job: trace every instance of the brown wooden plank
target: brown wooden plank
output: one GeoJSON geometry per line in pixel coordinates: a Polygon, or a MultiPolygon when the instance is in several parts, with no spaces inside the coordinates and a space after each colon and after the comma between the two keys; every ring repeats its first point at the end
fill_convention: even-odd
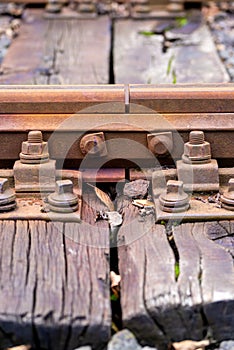
{"type": "Polygon", "coordinates": [[[234,323],[234,315],[233,311],[234,299],[234,278],[233,261],[231,255],[224,249],[207,238],[207,233],[214,224],[208,223],[196,223],[194,224],[184,224],[174,229],[175,240],[180,257],[181,274],[179,278],[178,282],[183,281],[183,288],[186,286],[184,282],[186,279],[190,286],[188,292],[192,294],[194,289],[196,297],[201,298],[201,302],[194,300],[193,305],[200,305],[202,309],[203,322],[210,327],[214,338],[218,340],[227,339],[231,337],[234,323]],[[191,241],[189,245],[190,249],[185,252],[184,249],[185,242],[191,241]],[[184,271],[184,265],[188,265],[184,271]]]}
{"type": "MultiPolygon", "coordinates": [[[[12,43],[1,65],[2,74],[0,77],[0,84],[17,84],[15,85],[24,84],[37,84],[37,74],[36,69],[40,66],[43,56],[44,37],[45,33],[44,22],[41,18],[42,14],[42,10],[31,10],[30,14],[26,11],[25,19],[21,25],[19,35],[12,43]]],[[[44,77],[43,85],[47,83],[46,77],[44,77]]]]}
{"type": "Polygon", "coordinates": [[[133,331],[142,343],[152,344],[162,348],[170,341],[180,341],[188,338],[196,340],[201,339],[209,329],[214,333],[214,339],[231,339],[234,319],[233,309],[234,295],[233,281],[234,275],[232,256],[224,249],[208,239],[206,235],[206,223],[192,224],[184,224],[174,227],[173,231],[174,241],[173,251],[168,242],[164,225],[155,225],[153,219],[146,216],[143,222],[139,221],[137,210],[127,201],[119,201],[118,208],[123,208],[124,220],[118,234],[119,267],[121,276],[121,298],[123,322],[125,326],[133,331]],[[179,260],[179,277],[175,272],[175,258],[178,254],[179,260]],[[146,327],[143,323],[142,319],[146,319],[146,327]],[[220,314],[215,313],[216,307],[220,314]]]}
{"type": "Polygon", "coordinates": [[[43,19],[43,15],[44,11],[39,9],[31,9],[26,11],[25,18],[20,30],[19,37],[14,40],[2,64],[3,75],[0,76],[0,84],[88,84],[107,84],[109,81],[109,63],[110,41],[110,21],[107,16],[103,16],[94,20],[47,20],[43,19]],[[99,53],[94,55],[94,52],[99,53]]]}
{"type": "Polygon", "coordinates": [[[203,321],[201,312],[202,296],[200,287],[199,276],[201,272],[200,261],[200,254],[199,250],[194,242],[189,223],[176,227],[174,236],[175,244],[178,250],[179,258],[179,274],[177,283],[181,306],[184,308],[184,318],[185,322],[188,326],[188,331],[187,338],[192,339],[203,339],[203,321]]]}
{"type": "Polygon", "coordinates": [[[165,38],[163,35],[146,35],[153,32],[156,24],[156,20],[117,20],[114,26],[114,74],[116,83],[147,84],[163,84],[167,83],[172,84],[176,76],[176,83],[222,83],[229,82],[230,79],[222,63],[219,58],[209,30],[205,24],[200,26],[200,28],[190,35],[186,37],[186,44],[183,44],[183,39],[170,47],[166,52],[163,49],[165,38]],[[175,77],[171,74],[173,70],[175,77]]]}
{"type": "Polygon", "coordinates": [[[104,207],[92,194],[88,194],[85,198],[83,210],[83,224],[36,221],[0,221],[0,245],[2,249],[0,257],[1,264],[0,289],[0,328],[4,334],[0,343],[8,346],[18,343],[30,343],[38,348],[49,349],[73,349],[81,345],[90,344],[97,349],[102,348],[107,341],[110,335],[109,274],[108,256],[109,252],[109,231],[107,222],[95,223],[96,209],[104,207]]]}
{"type": "Polygon", "coordinates": [[[107,84],[109,81],[109,71],[110,33],[110,21],[108,17],[103,16],[94,20],[59,20],[49,21],[47,32],[47,41],[44,55],[51,58],[52,66],[55,73],[49,78],[49,83],[55,84],[57,79],[57,84],[107,84]]]}
{"type": "MultiPolygon", "coordinates": [[[[124,217],[124,221],[118,233],[118,246],[119,270],[121,277],[121,302],[122,310],[123,326],[132,330],[140,340],[153,345],[156,342],[162,342],[164,339],[164,335],[159,327],[152,319],[146,307],[144,298],[145,259],[144,248],[145,244],[145,240],[148,236],[144,231],[146,228],[145,223],[138,222],[137,215],[137,209],[131,205],[128,200],[120,200],[118,203],[118,210],[120,210],[124,217]]],[[[147,222],[147,232],[153,221],[147,222]]]]}

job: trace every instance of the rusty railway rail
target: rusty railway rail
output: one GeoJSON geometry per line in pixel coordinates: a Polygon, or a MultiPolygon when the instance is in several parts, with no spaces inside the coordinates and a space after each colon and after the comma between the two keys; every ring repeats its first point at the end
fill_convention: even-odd
{"type": "MultiPolygon", "coordinates": [[[[136,163],[140,160],[142,165],[152,167],[152,159],[144,150],[133,149],[126,143],[120,143],[119,139],[129,140],[148,148],[147,138],[149,134],[168,131],[172,133],[173,147],[171,154],[160,158],[163,164],[171,163],[171,157],[175,160],[180,159],[183,152],[182,145],[175,139],[179,135],[183,141],[187,141],[189,132],[196,129],[204,131],[206,139],[211,143],[212,157],[218,160],[220,166],[233,166],[234,95],[234,84],[221,85],[190,85],[168,86],[164,85],[156,86],[129,85],[65,86],[42,86],[0,86],[0,112],[1,116],[0,131],[0,141],[2,148],[0,159],[1,168],[11,166],[18,157],[21,143],[25,138],[28,131],[38,129],[42,131],[45,139],[49,141],[51,158],[62,161],[66,158],[65,163],[68,167],[76,168],[84,158],[80,145],[80,141],[85,134],[102,132],[105,139],[109,143],[107,153],[102,158],[106,166],[129,167],[129,163],[122,159],[129,159],[136,163]]],[[[95,156],[92,161],[95,167],[95,156]]]]}
{"type": "MultiPolygon", "coordinates": [[[[157,170],[147,176],[151,181],[155,212],[142,218],[139,210],[126,195],[117,197],[115,202],[118,213],[122,215],[123,222],[116,236],[115,254],[110,237],[113,233],[105,220],[97,220],[97,213],[105,212],[108,208],[85,182],[105,182],[101,186],[112,188],[114,183],[141,177],[136,168],[147,166],[152,170],[157,159],[167,165],[181,159],[190,132],[194,130],[203,131],[211,146],[212,157],[219,161],[219,170],[214,163],[202,163],[208,172],[203,173],[210,179],[209,186],[216,184],[216,192],[221,189],[223,176],[226,187],[230,178],[234,178],[233,155],[234,117],[234,84],[225,85],[179,86],[139,86],[135,85],[97,86],[33,86],[0,86],[0,177],[10,179],[10,185],[15,188],[17,207],[11,212],[1,212],[0,228],[1,266],[0,283],[0,349],[19,344],[31,344],[33,349],[72,350],[80,346],[91,345],[93,350],[103,350],[110,339],[111,319],[109,274],[111,269],[118,266],[122,281],[121,288],[122,325],[133,331],[143,345],[155,346],[161,350],[165,350],[171,341],[179,341],[189,338],[199,340],[211,332],[217,342],[233,338],[233,285],[233,247],[234,211],[215,207],[212,212],[208,203],[191,198],[190,207],[183,215],[189,222],[173,227],[169,237],[165,226],[159,223],[168,221],[167,212],[162,213],[158,201],[163,192],[157,170]],[[64,178],[63,186],[73,183],[75,194],[80,198],[77,212],[64,214],[45,210],[48,203],[38,190],[37,185],[48,185],[48,179],[42,183],[47,176],[55,183],[55,179],[64,178]],[[44,163],[17,163],[21,149],[21,160],[35,155],[48,160],[44,163]],[[160,144],[161,158],[153,153],[151,143],[158,139],[160,144]],[[39,132],[27,133],[32,130],[42,130],[43,136],[39,132]],[[49,156],[44,141],[49,143],[49,156]],[[81,164],[85,172],[78,171],[81,164]],[[180,272],[176,277],[176,265],[180,272]],[[63,170],[68,167],[76,170],[63,170]],[[196,212],[195,203],[200,209],[196,212]],[[230,168],[224,169],[225,163],[230,168]]],[[[176,180],[176,170],[165,168],[162,173],[166,180],[171,179],[171,186],[179,186],[181,182],[176,180]]],[[[194,179],[200,177],[194,169],[194,179]]],[[[1,179],[2,189],[6,179],[1,179]]],[[[197,184],[203,186],[203,180],[197,184]]],[[[157,141],[153,148],[157,149],[157,141]]]]}

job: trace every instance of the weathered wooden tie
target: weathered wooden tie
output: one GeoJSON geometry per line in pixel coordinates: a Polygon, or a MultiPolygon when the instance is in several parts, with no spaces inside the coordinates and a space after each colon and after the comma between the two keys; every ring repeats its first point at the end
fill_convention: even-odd
{"type": "Polygon", "coordinates": [[[0,220],[1,271],[0,282],[1,287],[0,294],[0,347],[4,348],[11,345],[29,343],[39,349],[73,349],[79,346],[91,344],[95,349],[101,349],[108,340],[110,335],[111,315],[109,300],[109,231],[107,222],[94,223],[96,208],[103,209],[103,205],[89,194],[84,197],[84,203],[82,212],[83,224],[64,222],[47,222],[40,220],[16,220],[0,220]]]}
{"type": "MultiPolygon", "coordinates": [[[[233,260],[230,253],[223,247],[208,238],[212,233],[212,227],[219,231],[218,227],[224,223],[205,223],[183,224],[173,228],[173,235],[175,244],[174,251],[169,243],[172,236],[168,239],[164,225],[155,225],[152,215],[142,219],[138,214],[137,209],[127,200],[119,201],[119,209],[122,208],[124,219],[123,224],[118,233],[119,268],[122,279],[121,286],[121,300],[123,320],[123,324],[134,332],[141,342],[152,345],[156,344],[163,350],[170,341],[180,341],[184,339],[200,339],[210,332],[216,340],[233,338],[234,316],[233,312],[234,280],[233,260]]],[[[223,224],[229,226],[226,232],[226,237],[233,236],[233,222],[223,224]]]]}

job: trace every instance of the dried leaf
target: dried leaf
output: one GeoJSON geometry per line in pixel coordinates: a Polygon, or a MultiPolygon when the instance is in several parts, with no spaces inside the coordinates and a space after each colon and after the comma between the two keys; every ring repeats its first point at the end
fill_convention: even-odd
{"type": "Polygon", "coordinates": [[[113,211],[115,210],[114,205],[110,198],[105,192],[94,186],[90,184],[87,184],[92,187],[93,187],[98,198],[106,205],[109,210],[109,211],[113,211]]]}
{"type": "Polygon", "coordinates": [[[168,349],[175,350],[205,350],[205,347],[209,345],[210,343],[210,341],[208,340],[196,341],[188,340],[184,340],[186,341],[176,342],[172,343],[170,348],[168,349]]]}

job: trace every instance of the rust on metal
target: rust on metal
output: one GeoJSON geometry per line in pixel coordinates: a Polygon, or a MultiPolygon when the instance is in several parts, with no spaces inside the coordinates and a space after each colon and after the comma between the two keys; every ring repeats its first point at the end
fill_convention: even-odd
{"type": "MultiPolygon", "coordinates": [[[[153,85],[148,86],[144,85],[130,85],[130,104],[134,104],[130,110],[131,111],[137,113],[138,105],[146,107],[150,110],[160,113],[233,113],[234,107],[234,84],[215,84],[201,85],[190,85],[173,87],[153,85]]],[[[138,113],[142,113],[142,109],[140,107],[138,113]]]]}
{"type": "Polygon", "coordinates": [[[69,179],[67,180],[57,180],[56,183],[56,187],[55,192],[50,194],[47,199],[48,201],[48,206],[51,211],[63,213],[69,213],[77,211],[78,207],[78,199],[77,195],[73,192],[73,185],[72,181],[69,179]]]}
{"type": "Polygon", "coordinates": [[[231,178],[228,183],[228,190],[224,192],[222,196],[221,197],[221,203],[222,207],[228,210],[230,210],[234,211],[234,178],[231,178]]]}
{"type": "Polygon", "coordinates": [[[16,198],[14,190],[9,186],[9,182],[7,178],[0,178],[0,212],[7,212],[15,209],[16,207],[16,198]]]}
{"type": "Polygon", "coordinates": [[[189,191],[219,191],[219,181],[218,164],[216,160],[211,158],[211,151],[210,144],[205,140],[203,131],[191,131],[189,135],[189,142],[184,143],[184,152],[182,156],[182,160],[177,161],[176,166],[177,167],[178,179],[184,183],[184,188],[189,191]]]}
{"type": "MultiPolygon", "coordinates": [[[[85,156],[78,147],[83,136],[88,133],[104,133],[106,141],[114,141],[119,138],[136,142],[143,146],[146,151],[149,144],[147,140],[157,133],[172,132],[173,148],[164,160],[170,165],[170,157],[176,160],[181,159],[183,148],[177,141],[176,137],[180,137],[183,142],[187,141],[189,132],[193,130],[203,130],[206,135],[206,139],[211,145],[213,157],[221,163],[234,158],[232,149],[234,124],[234,85],[179,86],[165,86],[155,87],[131,85],[79,86],[54,87],[4,86],[0,87],[0,109],[1,113],[0,142],[6,146],[0,156],[0,160],[17,160],[20,145],[24,141],[27,131],[34,129],[43,130],[45,140],[49,142],[51,157],[57,160],[62,159],[65,153],[67,159],[81,161],[85,156]],[[150,110],[142,105],[153,107],[150,110]],[[164,113],[157,113],[154,109],[160,111],[164,113]],[[124,112],[130,110],[130,114],[124,112]],[[66,143],[70,143],[69,148],[66,143]]],[[[144,152],[124,146],[120,141],[118,148],[111,142],[106,160],[123,158],[123,155],[134,160],[141,159],[145,160],[144,167],[152,166],[152,159],[144,152]]],[[[126,166],[126,162],[120,161],[115,163],[115,167],[126,166]]]]}
{"type": "Polygon", "coordinates": [[[15,113],[21,114],[26,113],[34,114],[47,113],[59,114],[64,113],[76,113],[78,112],[89,113],[93,110],[84,110],[93,107],[97,107],[92,111],[95,113],[106,113],[119,113],[124,112],[125,94],[124,85],[95,85],[91,86],[85,85],[81,86],[78,85],[74,86],[67,86],[63,87],[53,86],[36,86],[32,87],[24,86],[0,86],[0,110],[10,114],[15,113]],[[117,102],[117,106],[113,105],[117,102]]]}
{"type": "Polygon", "coordinates": [[[173,180],[169,180],[167,183],[166,187],[166,191],[162,193],[159,197],[159,201],[161,210],[166,212],[173,213],[181,212],[185,211],[189,209],[189,199],[188,194],[185,193],[183,189],[183,182],[181,181],[173,180]]]}
{"type": "Polygon", "coordinates": [[[55,186],[55,177],[56,171],[55,160],[49,159],[48,144],[47,142],[43,141],[42,132],[38,130],[34,131],[30,131],[28,134],[28,137],[27,141],[22,142],[22,146],[20,156],[20,160],[16,161],[13,168],[16,192],[50,192],[54,190],[55,186]]]}
{"type": "Polygon", "coordinates": [[[173,144],[172,133],[170,132],[164,132],[162,133],[156,133],[147,135],[147,139],[148,145],[149,150],[154,154],[159,157],[163,157],[167,156],[171,152],[173,148],[173,144]]]}

